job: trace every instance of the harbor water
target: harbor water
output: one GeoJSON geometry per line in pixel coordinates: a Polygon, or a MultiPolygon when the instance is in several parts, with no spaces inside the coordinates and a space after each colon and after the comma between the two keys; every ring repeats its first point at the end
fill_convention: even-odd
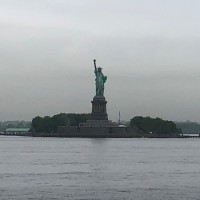
{"type": "Polygon", "coordinates": [[[167,139],[135,138],[117,139],[61,138],[41,138],[10,136],[0,136],[0,200],[7,200],[13,199],[17,200],[38,199],[45,200],[57,199],[60,200],[64,199],[75,200],[99,200],[103,199],[108,200],[120,199],[153,200],[200,200],[200,139],[167,139]]]}

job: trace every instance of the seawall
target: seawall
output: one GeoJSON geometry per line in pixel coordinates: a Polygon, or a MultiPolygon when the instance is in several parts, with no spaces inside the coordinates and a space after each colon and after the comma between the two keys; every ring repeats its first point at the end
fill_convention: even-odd
{"type": "Polygon", "coordinates": [[[145,133],[141,131],[140,131],[135,127],[89,127],[71,126],[59,126],[58,129],[56,133],[43,133],[45,132],[39,133],[34,133],[33,132],[31,136],[36,137],[72,137],[91,138],[143,138],[141,137],[148,138],[186,138],[185,136],[179,135],[161,135],[145,133]]]}
{"type": "Polygon", "coordinates": [[[57,132],[55,133],[33,133],[33,136],[36,137],[76,137],[95,138],[125,138],[140,137],[144,137],[144,134],[140,133],[136,127],[90,127],[70,126],[59,126],[57,132]]]}

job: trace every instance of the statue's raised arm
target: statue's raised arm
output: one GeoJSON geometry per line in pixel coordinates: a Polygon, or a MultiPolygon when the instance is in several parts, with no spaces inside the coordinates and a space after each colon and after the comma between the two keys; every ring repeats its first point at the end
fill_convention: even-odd
{"type": "Polygon", "coordinates": [[[96,62],[95,58],[93,61],[94,62],[95,74],[97,71],[96,62]]]}

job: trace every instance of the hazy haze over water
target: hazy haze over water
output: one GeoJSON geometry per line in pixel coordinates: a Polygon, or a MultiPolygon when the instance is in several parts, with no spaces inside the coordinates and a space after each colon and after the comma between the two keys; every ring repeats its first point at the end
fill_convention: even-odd
{"type": "Polygon", "coordinates": [[[103,67],[103,71],[108,78],[105,88],[105,94],[108,101],[108,112],[110,119],[117,120],[119,109],[123,119],[128,120],[135,115],[158,117],[173,120],[188,120],[199,121],[200,108],[199,103],[200,96],[199,89],[200,59],[199,55],[200,49],[200,1],[196,0],[112,0],[107,1],[89,0],[36,0],[32,1],[22,0],[0,0],[0,81],[1,102],[0,107],[0,120],[7,120],[20,119],[29,120],[38,115],[52,115],[62,112],[81,112],[88,113],[92,111],[90,102],[95,92],[93,66],[92,59],[97,58],[97,65],[103,67]]]}
{"type": "Polygon", "coordinates": [[[200,180],[200,161],[199,152],[200,150],[199,139],[150,139],[144,138],[138,139],[134,138],[130,139],[98,139],[68,138],[40,138],[24,137],[0,136],[0,178],[1,182],[0,187],[0,198],[3,200],[13,199],[17,200],[38,199],[67,199],[74,200],[93,199],[98,200],[105,199],[109,200],[114,199],[163,200],[200,200],[200,188],[199,184],[200,180]]]}

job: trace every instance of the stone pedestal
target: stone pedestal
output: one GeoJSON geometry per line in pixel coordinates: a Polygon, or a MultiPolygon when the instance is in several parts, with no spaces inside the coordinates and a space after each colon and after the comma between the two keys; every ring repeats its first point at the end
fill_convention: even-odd
{"type": "Polygon", "coordinates": [[[105,98],[95,98],[94,96],[93,101],[91,101],[92,105],[92,112],[91,114],[92,120],[108,120],[107,110],[106,108],[107,100],[106,102],[105,98]]]}

